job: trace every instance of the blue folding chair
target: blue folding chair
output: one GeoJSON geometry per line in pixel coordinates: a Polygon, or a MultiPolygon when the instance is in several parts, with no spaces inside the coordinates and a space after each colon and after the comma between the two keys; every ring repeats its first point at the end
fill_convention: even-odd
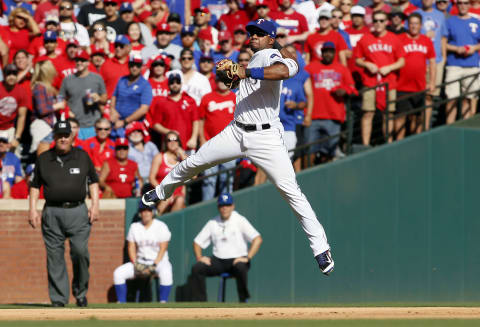
{"type": "Polygon", "coordinates": [[[227,273],[222,273],[220,276],[220,282],[218,292],[217,302],[225,302],[226,284],[226,279],[234,277],[227,273]]]}

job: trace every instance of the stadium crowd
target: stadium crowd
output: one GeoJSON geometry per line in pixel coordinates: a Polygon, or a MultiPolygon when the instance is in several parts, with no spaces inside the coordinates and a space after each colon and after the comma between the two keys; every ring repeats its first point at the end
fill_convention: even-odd
{"type": "MultiPolygon", "coordinates": [[[[169,0],[78,0],[2,0],[0,7],[0,79],[0,134],[1,194],[3,198],[26,198],[34,158],[53,146],[52,128],[58,119],[68,119],[75,138],[74,145],[89,153],[98,174],[103,198],[120,198],[140,195],[141,190],[157,185],[172,167],[218,133],[232,120],[235,107],[235,93],[215,78],[215,62],[227,58],[246,66],[253,53],[249,47],[245,25],[256,18],[276,21],[278,42],[297,54],[300,70],[295,77],[284,82],[280,102],[280,117],[285,129],[285,143],[288,149],[329,136],[329,141],[317,143],[304,153],[290,152],[296,170],[300,170],[305,154],[311,163],[329,161],[341,154],[338,135],[346,119],[345,100],[350,97],[361,113],[361,142],[366,146],[371,145],[372,127],[375,113],[387,111],[401,113],[387,125],[390,142],[431,127],[432,107],[418,112],[412,111],[432,104],[435,97],[443,96],[448,99],[445,115],[447,123],[470,117],[476,112],[479,79],[468,76],[479,73],[480,0],[418,0],[414,1],[354,0],[186,0],[179,5],[169,0]],[[466,97],[459,105],[456,100],[462,93],[466,97]],[[452,82],[444,88],[438,86],[444,82],[452,82]]],[[[266,177],[248,160],[232,161],[209,169],[207,175],[238,165],[236,176],[226,174],[203,179],[201,200],[211,199],[217,194],[264,181],[266,177]]],[[[158,211],[179,210],[185,206],[185,189],[179,188],[169,203],[164,203],[158,211]]]]}

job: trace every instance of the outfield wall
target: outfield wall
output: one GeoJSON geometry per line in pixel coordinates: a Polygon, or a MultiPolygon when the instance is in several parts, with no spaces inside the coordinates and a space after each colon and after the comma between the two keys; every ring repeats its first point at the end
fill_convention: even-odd
{"type": "MultiPolygon", "coordinates": [[[[319,272],[304,235],[292,212],[272,185],[268,184],[234,193],[237,210],[248,218],[261,233],[264,241],[258,255],[254,258],[249,276],[249,284],[253,302],[322,302],[433,301],[463,302],[480,300],[480,243],[477,239],[480,232],[480,220],[477,212],[480,156],[480,130],[470,128],[442,127],[431,132],[409,138],[391,145],[382,147],[300,173],[298,179],[303,191],[307,195],[325,228],[331,245],[336,267],[331,277],[325,277],[319,272]]],[[[175,286],[184,283],[194,261],[192,240],[208,219],[216,214],[216,202],[210,201],[162,217],[172,231],[169,254],[174,267],[175,286]]],[[[209,300],[215,301],[219,278],[209,278],[209,300]]],[[[234,282],[228,281],[227,300],[236,301],[236,292],[234,282]]],[[[138,202],[127,199],[127,222],[132,216],[138,202]]]]}

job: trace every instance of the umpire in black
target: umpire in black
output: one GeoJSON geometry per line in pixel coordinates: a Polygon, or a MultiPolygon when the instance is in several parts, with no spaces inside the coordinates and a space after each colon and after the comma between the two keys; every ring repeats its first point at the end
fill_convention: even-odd
{"type": "Polygon", "coordinates": [[[56,123],[53,130],[55,142],[55,147],[41,154],[37,159],[35,166],[34,176],[31,186],[29,204],[29,223],[34,228],[40,225],[40,216],[36,209],[39,196],[39,189],[43,185],[46,202],[42,212],[41,219],[42,234],[46,246],[49,296],[54,307],[63,307],[69,301],[69,282],[64,255],[65,250],[64,245],[65,239],[69,238],[73,268],[72,292],[77,300],[77,306],[83,307],[87,306],[86,294],[88,289],[89,275],[89,260],[88,241],[92,223],[98,218],[99,208],[99,197],[98,178],[93,163],[86,152],[78,148],[72,146],[74,139],[71,128],[70,123],[62,120],[56,123]],[[85,203],[88,188],[92,202],[89,210],[85,203]]]}

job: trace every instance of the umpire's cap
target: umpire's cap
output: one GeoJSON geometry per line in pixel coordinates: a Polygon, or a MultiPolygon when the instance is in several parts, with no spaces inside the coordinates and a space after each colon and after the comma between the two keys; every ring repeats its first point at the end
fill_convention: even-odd
{"type": "Polygon", "coordinates": [[[223,193],[219,195],[218,200],[218,206],[232,205],[234,201],[232,195],[229,193],[223,193]]]}
{"type": "Polygon", "coordinates": [[[58,134],[70,134],[72,133],[71,126],[69,122],[64,120],[58,120],[54,126],[54,127],[53,131],[55,135],[58,134]]]}

